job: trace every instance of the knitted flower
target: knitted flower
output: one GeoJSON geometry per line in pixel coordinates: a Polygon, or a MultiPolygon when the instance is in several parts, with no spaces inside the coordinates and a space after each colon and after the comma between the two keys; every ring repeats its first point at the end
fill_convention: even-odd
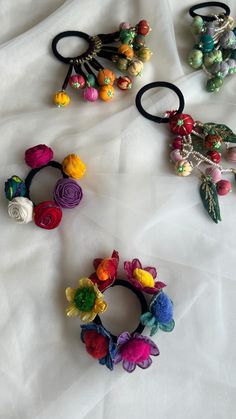
{"type": "Polygon", "coordinates": [[[116,350],[116,345],[114,344],[110,335],[102,326],[94,323],[91,324],[81,325],[81,340],[85,343],[87,352],[94,358],[99,360],[100,365],[104,365],[111,370],[113,370],[114,358],[116,350]]]}
{"type": "Polygon", "coordinates": [[[95,259],[93,263],[95,270],[97,271],[90,275],[90,279],[92,280],[94,284],[97,284],[99,290],[102,292],[110,286],[112,285],[112,284],[115,280],[117,276],[117,273],[119,261],[119,254],[118,252],[114,250],[110,258],[107,258],[103,259],[99,258],[95,259]]]}
{"type": "Polygon", "coordinates": [[[83,193],[81,187],[74,180],[66,178],[67,179],[60,179],[57,183],[54,190],[54,199],[55,201],[60,207],[65,208],[73,208],[77,206],[80,202],[83,196],[83,193]]]}
{"type": "Polygon", "coordinates": [[[70,287],[66,289],[66,297],[69,303],[66,313],[69,317],[79,316],[83,322],[92,322],[97,315],[97,314],[102,313],[107,309],[107,303],[103,299],[103,295],[98,289],[96,284],[94,285],[92,281],[88,278],[83,278],[79,280],[79,284],[78,288],[70,288],[70,287]]]}
{"type": "Polygon", "coordinates": [[[30,222],[31,220],[32,222],[33,212],[33,204],[28,198],[22,197],[16,197],[11,200],[8,205],[8,213],[11,218],[15,219],[16,222],[21,224],[25,224],[30,222]]]}
{"type": "Polygon", "coordinates": [[[147,368],[152,364],[152,360],[150,355],[155,356],[159,355],[159,349],[152,340],[146,337],[136,333],[131,336],[129,332],[124,332],[118,337],[117,344],[117,351],[115,356],[114,363],[116,364],[122,361],[124,369],[128,372],[133,372],[137,366],[143,369],[147,368]]]}
{"type": "Polygon", "coordinates": [[[151,328],[151,332],[150,335],[153,336],[157,332],[158,328],[163,331],[170,332],[174,329],[175,323],[173,319],[173,304],[171,300],[162,290],[160,293],[154,296],[150,304],[149,311],[145,313],[141,316],[141,320],[142,324],[151,328]]]}
{"type": "Polygon", "coordinates": [[[23,180],[17,176],[14,175],[5,182],[5,193],[6,197],[8,200],[12,200],[14,198],[19,196],[24,197],[26,193],[26,188],[25,184],[23,180]]]}
{"type": "Polygon", "coordinates": [[[44,201],[36,206],[34,209],[34,220],[36,225],[44,229],[50,230],[55,228],[60,224],[62,217],[62,211],[60,207],[53,201],[44,201]]]}
{"type": "Polygon", "coordinates": [[[62,163],[63,171],[70,177],[74,179],[78,179],[82,177],[84,174],[86,170],[86,166],[83,162],[78,155],[74,154],[70,154],[66,157],[65,157],[62,163]]]}
{"type": "Polygon", "coordinates": [[[155,267],[147,267],[143,268],[141,263],[138,259],[134,259],[131,261],[124,261],[124,268],[127,274],[128,279],[132,284],[134,286],[138,289],[149,294],[155,294],[159,292],[162,288],[166,286],[163,282],[155,281],[157,274],[155,267]]]}
{"type": "Polygon", "coordinates": [[[41,144],[36,146],[35,146],[26,150],[25,155],[25,160],[26,164],[32,168],[37,168],[45,165],[50,161],[52,160],[53,156],[53,150],[49,147],[47,145],[41,144]]]}

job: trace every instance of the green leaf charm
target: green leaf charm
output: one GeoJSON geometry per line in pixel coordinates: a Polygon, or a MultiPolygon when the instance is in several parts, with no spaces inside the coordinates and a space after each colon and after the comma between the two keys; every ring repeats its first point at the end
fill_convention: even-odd
{"type": "Polygon", "coordinates": [[[208,213],[215,223],[218,223],[218,221],[221,221],[220,209],[219,205],[217,192],[215,184],[210,181],[206,176],[202,176],[202,182],[200,186],[200,194],[204,207],[208,213]]]}
{"type": "Polygon", "coordinates": [[[208,134],[218,135],[222,138],[224,142],[227,142],[236,143],[236,134],[234,134],[232,130],[225,125],[221,124],[216,124],[211,122],[203,125],[203,130],[206,136],[208,134]]]}
{"type": "Polygon", "coordinates": [[[175,323],[173,319],[168,323],[164,324],[163,323],[159,323],[159,329],[161,329],[161,330],[166,332],[170,332],[174,329],[175,325],[175,323]]]}

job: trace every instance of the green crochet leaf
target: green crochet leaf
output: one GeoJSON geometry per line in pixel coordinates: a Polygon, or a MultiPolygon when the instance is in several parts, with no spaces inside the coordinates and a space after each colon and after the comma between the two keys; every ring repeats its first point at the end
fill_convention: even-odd
{"type": "Polygon", "coordinates": [[[205,135],[209,134],[218,135],[226,142],[236,143],[236,134],[234,134],[232,130],[225,125],[221,124],[216,124],[211,122],[203,125],[203,128],[205,135]]]}
{"type": "Polygon", "coordinates": [[[157,322],[156,322],[153,327],[152,327],[150,332],[150,336],[153,336],[157,332],[159,327],[159,323],[157,322]]]}
{"type": "Polygon", "coordinates": [[[204,147],[204,139],[200,138],[201,137],[196,136],[193,134],[191,134],[192,142],[194,150],[202,153],[205,154],[206,151],[204,147]]]}
{"type": "Polygon", "coordinates": [[[209,215],[215,223],[218,223],[218,221],[221,221],[220,209],[216,187],[216,185],[209,180],[206,176],[202,176],[202,182],[200,186],[200,194],[204,208],[205,208],[209,215]]]}
{"type": "Polygon", "coordinates": [[[175,325],[175,323],[173,319],[168,323],[166,324],[159,323],[159,329],[161,329],[161,330],[166,332],[170,332],[174,329],[175,325]]]}
{"type": "Polygon", "coordinates": [[[147,312],[142,315],[141,314],[140,320],[142,324],[146,326],[151,327],[153,326],[155,322],[155,318],[152,314],[151,312],[147,312]]]}

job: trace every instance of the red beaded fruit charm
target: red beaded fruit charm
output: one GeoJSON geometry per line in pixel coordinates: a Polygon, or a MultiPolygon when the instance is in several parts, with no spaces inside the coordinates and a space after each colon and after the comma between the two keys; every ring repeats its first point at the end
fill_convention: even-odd
{"type": "Polygon", "coordinates": [[[132,85],[132,81],[130,77],[126,76],[120,76],[117,81],[117,85],[120,90],[126,90],[131,89],[132,85]]]}
{"type": "Polygon", "coordinates": [[[141,20],[138,24],[138,26],[137,33],[144,36],[148,35],[148,34],[150,31],[150,27],[149,23],[145,20],[141,20]]]}
{"type": "Polygon", "coordinates": [[[170,117],[170,121],[169,122],[171,131],[175,134],[183,136],[190,134],[192,132],[194,124],[194,122],[191,116],[187,114],[174,114],[176,115],[170,117]]]}
{"type": "Polygon", "coordinates": [[[207,152],[207,157],[213,162],[218,164],[220,162],[221,158],[221,156],[219,152],[215,150],[211,150],[207,152]]]}
{"type": "Polygon", "coordinates": [[[83,76],[78,74],[79,75],[73,74],[75,75],[70,76],[69,83],[72,88],[77,89],[82,89],[85,85],[85,80],[83,76]]]}
{"type": "Polygon", "coordinates": [[[219,135],[209,134],[205,137],[205,140],[204,145],[206,149],[211,150],[216,150],[220,149],[222,143],[222,139],[219,135]]]}
{"type": "Polygon", "coordinates": [[[231,192],[232,185],[231,184],[228,180],[223,179],[221,180],[217,183],[217,191],[218,195],[222,195],[220,196],[226,195],[230,192],[231,192]]]}
{"type": "Polygon", "coordinates": [[[175,150],[176,149],[182,149],[183,141],[182,137],[177,137],[173,140],[172,144],[172,148],[175,150]]]}

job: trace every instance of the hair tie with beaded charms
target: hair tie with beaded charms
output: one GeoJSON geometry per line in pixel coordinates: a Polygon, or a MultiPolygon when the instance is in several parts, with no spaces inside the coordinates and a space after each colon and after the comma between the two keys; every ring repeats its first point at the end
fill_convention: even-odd
{"type": "Polygon", "coordinates": [[[202,68],[207,75],[208,79],[206,86],[207,91],[212,92],[218,92],[222,87],[226,76],[236,73],[236,28],[234,28],[234,21],[230,14],[230,9],[226,4],[219,2],[204,2],[191,7],[189,11],[190,16],[193,18],[191,25],[191,31],[195,39],[194,46],[188,57],[188,62],[191,67],[195,69],[199,69],[202,68]],[[225,12],[218,14],[200,15],[195,12],[197,10],[206,7],[216,7],[220,8],[225,12]]]}
{"type": "Polygon", "coordinates": [[[182,113],[184,109],[184,98],[182,92],[173,84],[166,82],[153,82],[141,88],[136,97],[136,106],[140,113],[146,118],[158,123],[169,123],[170,130],[175,136],[172,142],[172,150],[170,154],[170,158],[175,167],[176,174],[183,177],[190,175],[194,170],[199,172],[201,181],[200,188],[200,196],[204,207],[214,222],[218,223],[221,219],[218,195],[222,196],[228,194],[231,190],[231,183],[226,179],[222,179],[223,174],[234,174],[236,178],[236,168],[225,168],[221,165],[222,153],[223,148],[226,148],[228,162],[236,162],[236,147],[230,147],[230,143],[236,143],[236,136],[230,128],[223,124],[219,124],[211,122],[207,123],[203,123],[199,121],[194,121],[190,115],[182,113]],[[143,94],[148,90],[157,87],[164,87],[173,90],[177,95],[180,102],[179,109],[167,112],[163,117],[156,116],[148,113],[143,107],[141,101],[143,94]]]}
{"type": "Polygon", "coordinates": [[[152,336],[159,330],[169,332],[173,330],[175,325],[173,318],[173,303],[166,293],[162,292],[165,284],[156,280],[157,274],[155,267],[143,267],[140,261],[136,259],[124,262],[124,269],[127,279],[117,279],[117,273],[119,262],[119,256],[118,252],[114,250],[111,256],[104,259],[99,258],[94,260],[94,266],[95,272],[88,277],[80,279],[77,288],[66,288],[66,295],[69,305],[66,311],[67,316],[72,317],[79,316],[82,322],[87,323],[81,326],[81,338],[86,348],[87,352],[101,364],[112,370],[117,363],[122,362],[124,369],[128,372],[133,372],[137,366],[143,369],[148,368],[152,363],[152,356],[159,356],[159,350],[155,343],[149,338],[142,334],[146,326],[151,329],[150,334],[152,336]],[[115,286],[122,286],[127,288],[134,293],[140,302],[141,314],[137,328],[131,333],[126,331],[117,336],[114,335],[103,326],[101,318],[102,313],[109,308],[104,299],[104,293],[107,288],[115,286]],[[148,302],[144,295],[145,293],[151,295],[148,302]]]}
{"type": "Polygon", "coordinates": [[[61,90],[54,94],[54,103],[59,107],[66,107],[70,102],[70,98],[66,91],[68,84],[74,89],[79,90],[83,90],[83,98],[87,101],[94,102],[99,98],[104,101],[110,101],[113,97],[115,92],[114,87],[115,81],[118,88],[123,91],[130,89],[132,86],[132,78],[142,74],[144,63],[150,59],[152,54],[150,50],[145,44],[145,37],[150,33],[150,26],[146,20],[141,20],[138,24],[134,26],[126,22],[121,23],[118,31],[110,34],[100,34],[92,36],[80,31],[66,31],[59,34],[52,40],[52,50],[56,58],[60,61],[69,66],[67,74],[62,86],[61,90]],[[72,35],[87,41],[88,45],[88,49],[81,55],[74,57],[65,57],[60,54],[57,49],[58,42],[65,37],[71,37],[72,35]],[[104,68],[97,59],[99,58],[113,62],[116,66],[119,72],[124,73],[127,71],[128,75],[121,75],[117,78],[116,74],[109,68],[104,68]],[[121,43],[117,46],[113,46],[114,43],[121,43]]]}
{"type": "Polygon", "coordinates": [[[53,150],[46,145],[40,144],[25,151],[25,163],[32,168],[24,181],[19,177],[14,175],[5,182],[5,196],[9,200],[8,209],[9,216],[15,220],[18,224],[26,224],[33,220],[37,226],[47,230],[51,230],[59,226],[62,218],[62,208],[74,208],[79,205],[83,196],[82,189],[76,181],[84,175],[86,168],[80,157],[75,154],[71,154],[64,158],[62,164],[53,160],[53,150]],[[38,204],[33,203],[30,197],[30,188],[33,178],[38,172],[47,167],[51,167],[61,170],[62,178],[58,180],[55,186],[53,194],[53,200],[42,202],[38,204]]]}

